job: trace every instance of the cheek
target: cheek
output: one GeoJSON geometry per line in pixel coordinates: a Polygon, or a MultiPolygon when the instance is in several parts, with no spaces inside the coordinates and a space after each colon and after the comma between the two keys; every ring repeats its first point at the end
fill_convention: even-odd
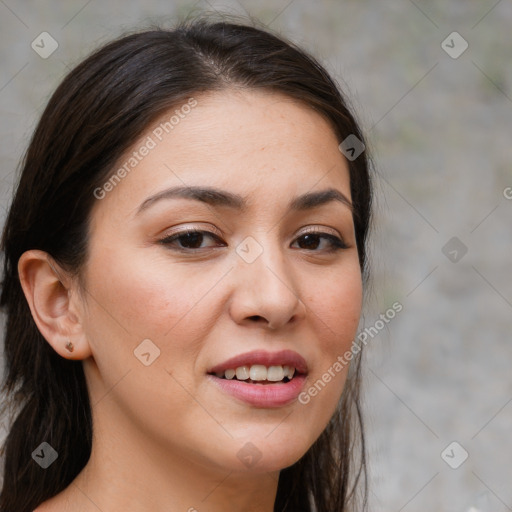
{"type": "MultiPolygon", "coordinates": [[[[172,418],[172,412],[167,406],[185,410],[190,398],[181,385],[187,389],[192,387],[194,365],[201,347],[202,341],[211,329],[208,313],[212,316],[208,293],[217,283],[222,272],[187,270],[184,265],[174,264],[163,258],[144,258],[135,252],[128,255],[110,250],[108,254],[91,255],[86,277],[89,300],[87,335],[91,344],[99,374],[95,376],[108,389],[115,388],[112,398],[121,404],[126,414],[134,418],[141,411],[156,430],[159,424],[152,411],[161,410],[162,417],[172,418]],[[158,352],[157,358],[147,366],[136,356],[140,346],[144,346],[144,352],[149,351],[151,360],[158,352]],[[131,372],[120,387],[116,385],[127,372],[131,372]],[[157,348],[150,344],[140,345],[148,338],[157,348]],[[172,378],[168,372],[176,374],[179,383],[172,378]],[[147,398],[148,394],[152,396],[153,404],[147,398]]],[[[97,396],[103,396],[104,390],[98,389],[97,396]]]]}
{"type": "Polygon", "coordinates": [[[222,286],[222,277],[226,272],[221,269],[199,268],[171,262],[165,255],[150,258],[141,256],[142,251],[134,251],[128,256],[113,252],[91,261],[87,277],[89,290],[96,300],[91,300],[87,334],[100,372],[107,386],[111,385],[130,368],[140,370],[141,362],[136,358],[137,352],[146,353],[142,348],[149,346],[158,356],[148,369],[162,371],[162,384],[175,386],[166,371],[172,371],[183,384],[192,385],[196,363],[205,340],[212,331],[216,323],[218,303],[214,302],[216,287],[222,286]],[[153,344],[140,345],[149,338],[153,344]]]}
{"type": "Polygon", "coordinates": [[[347,265],[343,270],[330,278],[316,279],[316,293],[306,295],[309,302],[305,304],[311,309],[310,313],[318,345],[318,363],[308,379],[304,392],[299,397],[299,401],[314,421],[316,429],[313,434],[318,436],[334,412],[344,388],[352,356],[344,356],[352,349],[352,343],[356,335],[359,322],[362,304],[362,287],[361,274],[358,265],[347,265]]]}
{"type": "Polygon", "coordinates": [[[127,256],[111,253],[100,258],[91,267],[88,277],[91,288],[114,318],[130,332],[139,337],[160,339],[168,333],[170,337],[173,331],[179,331],[186,323],[190,333],[190,315],[200,305],[201,301],[218,280],[218,272],[194,270],[192,273],[186,266],[171,262],[164,256],[150,259],[141,257],[142,251],[138,251],[127,256]]]}
{"type": "Polygon", "coordinates": [[[311,320],[318,325],[319,339],[324,345],[324,351],[332,355],[349,348],[356,333],[359,322],[362,305],[362,287],[361,274],[358,266],[351,265],[331,278],[325,277],[321,280],[317,280],[309,285],[309,289],[316,290],[314,294],[308,293],[309,303],[305,304],[311,309],[311,320]]]}

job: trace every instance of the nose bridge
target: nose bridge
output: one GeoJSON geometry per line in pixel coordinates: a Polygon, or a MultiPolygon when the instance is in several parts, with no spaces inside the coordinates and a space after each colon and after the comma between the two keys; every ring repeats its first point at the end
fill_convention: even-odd
{"type": "Polygon", "coordinates": [[[298,312],[301,303],[297,287],[286,260],[286,256],[283,252],[284,248],[277,241],[275,234],[273,231],[246,237],[236,249],[237,259],[235,272],[236,280],[234,288],[234,313],[239,322],[247,317],[264,317],[274,328],[285,323],[298,312]]]}
{"type": "Polygon", "coordinates": [[[236,250],[239,257],[242,261],[237,262],[244,274],[249,274],[251,279],[256,277],[256,283],[265,281],[265,286],[275,287],[278,282],[281,288],[283,286],[293,287],[291,276],[287,276],[286,267],[286,258],[280,245],[273,232],[257,234],[257,238],[248,235],[239,245],[236,250]]]}

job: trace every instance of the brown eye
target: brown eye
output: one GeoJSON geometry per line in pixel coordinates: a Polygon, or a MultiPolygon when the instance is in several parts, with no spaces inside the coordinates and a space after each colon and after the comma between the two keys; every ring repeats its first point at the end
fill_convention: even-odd
{"type": "Polygon", "coordinates": [[[299,237],[297,239],[301,249],[310,250],[321,253],[322,249],[318,252],[318,248],[321,244],[321,240],[327,240],[329,248],[323,250],[330,252],[348,248],[344,241],[338,237],[332,234],[315,231],[314,232],[304,233],[299,237]]]}
{"type": "Polygon", "coordinates": [[[201,247],[205,238],[211,238],[220,241],[220,238],[212,232],[200,230],[185,230],[174,234],[161,240],[160,243],[164,245],[174,247],[178,250],[196,250],[204,248],[209,248],[214,246],[205,247],[201,247]],[[180,245],[176,247],[176,242],[180,245]]]}
{"type": "MultiPolygon", "coordinates": [[[[203,249],[207,249],[224,245],[219,236],[209,231],[201,230],[187,229],[164,238],[160,240],[161,244],[180,251],[197,251],[203,249]],[[203,246],[204,240],[209,239],[218,241],[216,245],[203,246]]],[[[341,249],[345,249],[348,247],[343,240],[336,236],[331,234],[318,231],[312,231],[303,234],[296,239],[300,249],[316,252],[333,252],[341,249]],[[325,240],[328,244],[325,248],[325,240]]]]}

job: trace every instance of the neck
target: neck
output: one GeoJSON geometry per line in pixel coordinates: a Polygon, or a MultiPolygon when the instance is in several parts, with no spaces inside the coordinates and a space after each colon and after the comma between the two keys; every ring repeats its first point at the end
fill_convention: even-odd
{"type": "Polygon", "coordinates": [[[101,421],[99,417],[95,419],[93,444],[90,459],[82,471],[67,489],[38,508],[36,512],[96,512],[106,510],[113,512],[129,510],[133,512],[240,512],[272,512],[277,491],[279,472],[244,472],[214,466],[206,461],[192,461],[177,450],[164,450],[161,445],[151,441],[140,432],[133,432],[130,427],[123,429],[114,417],[110,416],[101,421]]]}

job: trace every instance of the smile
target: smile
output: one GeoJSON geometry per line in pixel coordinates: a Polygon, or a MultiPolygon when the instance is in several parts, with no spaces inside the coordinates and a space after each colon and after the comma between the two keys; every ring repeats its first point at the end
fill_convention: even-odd
{"type": "Polygon", "coordinates": [[[228,369],[223,372],[217,372],[215,376],[229,380],[236,379],[239,381],[248,381],[265,383],[266,382],[289,382],[294,376],[296,369],[292,366],[287,365],[271,366],[267,367],[263,365],[254,365],[250,366],[244,365],[245,366],[240,366],[235,369],[228,369]]]}
{"type": "Polygon", "coordinates": [[[236,356],[210,369],[208,376],[212,381],[223,393],[252,406],[262,408],[277,408],[293,403],[303,389],[308,369],[305,359],[296,352],[288,350],[272,353],[260,350],[236,356]]]}

